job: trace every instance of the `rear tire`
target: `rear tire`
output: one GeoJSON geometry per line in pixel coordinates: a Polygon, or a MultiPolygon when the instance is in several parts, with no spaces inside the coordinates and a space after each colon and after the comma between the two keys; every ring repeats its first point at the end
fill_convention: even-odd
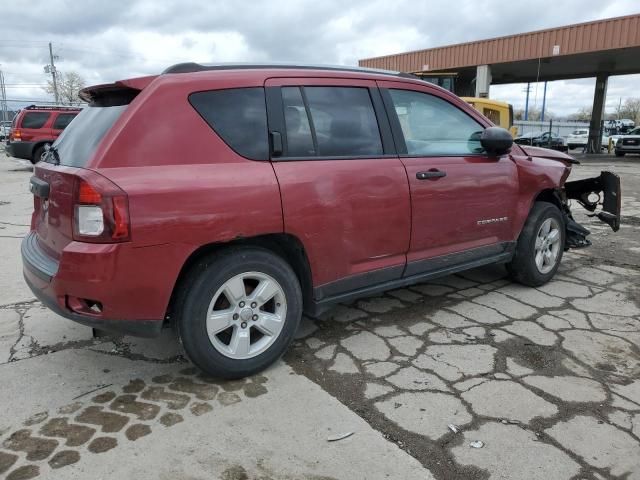
{"type": "Polygon", "coordinates": [[[31,163],[35,165],[37,163],[42,160],[42,158],[45,152],[45,145],[43,145],[34,150],[34,151],[33,155],[31,159],[31,163]]]}
{"type": "Polygon", "coordinates": [[[302,316],[302,294],[298,279],[290,265],[277,255],[266,249],[258,248],[239,247],[229,249],[203,259],[191,270],[176,297],[177,314],[176,323],[179,337],[189,358],[202,370],[212,376],[228,379],[242,378],[262,371],[281,357],[293,340],[302,316]]]}
{"type": "Polygon", "coordinates": [[[543,285],[553,278],[561,262],[565,243],[565,227],[562,215],[558,207],[553,204],[545,202],[536,202],[533,207],[518,239],[514,257],[506,266],[512,279],[524,285],[535,287],[543,285]]]}

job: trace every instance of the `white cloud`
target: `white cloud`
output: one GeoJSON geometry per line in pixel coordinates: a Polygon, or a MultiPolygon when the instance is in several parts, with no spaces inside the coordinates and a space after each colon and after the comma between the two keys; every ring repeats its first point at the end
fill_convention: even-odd
{"type": "MultiPolygon", "coordinates": [[[[258,0],[247,2],[184,0],[84,0],[80,9],[74,0],[31,0],[28,9],[16,2],[5,2],[2,11],[3,28],[0,37],[0,63],[6,77],[8,98],[48,99],[42,88],[48,78],[42,67],[48,63],[48,41],[52,42],[60,58],[57,63],[59,71],[78,71],[91,84],[160,72],[172,64],[184,61],[218,62],[239,61],[281,61],[356,65],[358,59],[515,33],[637,12],[637,0],[620,0],[518,1],[460,0],[453,2],[430,0],[356,0],[349,2],[334,0],[258,0]]],[[[594,80],[583,80],[549,83],[548,109],[559,114],[566,114],[591,104],[594,80]]],[[[607,105],[617,104],[619,98],[640,95],[636,87],[639,76],[611,78],[607,105]]],[[[492,96],[505,99],[517,106],[524,106],[523,85],[492,86],[492,96]]],[[[542,100],[542,89],[539,85],[538,106],[542,100]]]]}

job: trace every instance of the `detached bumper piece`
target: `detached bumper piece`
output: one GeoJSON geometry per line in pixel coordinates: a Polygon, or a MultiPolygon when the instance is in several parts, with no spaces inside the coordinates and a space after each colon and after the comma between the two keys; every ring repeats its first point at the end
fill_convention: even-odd
{"type": "MultiPolygon", "coordinates": [[[[620,229],[621,200],[620,177],[612,172],[604,171],[597,177],[565,183],[565,191],[566,199],[574,199],[594,216],[611,227],[614,232],[620,229]],[[597,211],[600,205],[601,209],[597,211]]],[[[590,231],[574,221],[567,205],[564,211],[567,239],[567,248],[584,248],[592,243],[586,238],[590,233],[590,231]]]]}
{"type": "Polygon", "coordinates": [[[576,248],[583,248],[591,245],[591,241],[586,238],[591,232],[573,219],[570,213],[565,213],[565,218],[566,240],[565,249],[576,248]]]}

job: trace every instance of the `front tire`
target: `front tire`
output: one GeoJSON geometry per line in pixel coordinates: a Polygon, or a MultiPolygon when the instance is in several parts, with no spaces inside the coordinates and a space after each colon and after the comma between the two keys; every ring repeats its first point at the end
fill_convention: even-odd
{"type": "Polygon", "coordinates": [[[211,376],[229,379],[242,378],[264,370],[283,355],[293,340],[302,316],[302,296],[299,282],[290,265],[277,255],[265,249],[239,247],[226,250],[204,259],[192,269],[177,296],[178,309],[176,322],[178,333],[187,354],[194,364],[211,376]]]}
{"type": "Polygon", "coordinates": [[[562,215],[558,207],[553,204],[545,202],[536,202],[532,209],[517,242],[516,251],[512,261],[507,264],[507,269],[512,279],[525,285],[535,287],[543,285],[553,278],[561,262],[565,244],[565,227],[562,215]]]}
{"type": "Polygon", "coordinates": [[[618,157],[623,157],[625,156],[625,152],[623,152],[616,150],[615,152],[615,156],[618,157]]]}

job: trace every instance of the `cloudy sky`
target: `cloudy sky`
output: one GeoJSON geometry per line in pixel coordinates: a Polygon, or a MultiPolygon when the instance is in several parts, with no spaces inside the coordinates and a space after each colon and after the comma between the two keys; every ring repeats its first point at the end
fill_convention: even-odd
{"type": "MultiPolygon", "coordinates": [[[[52,100],[42,89],[48,77],[42,70],[48,62],[48,43],[52,41],[58,70],[62,72],[75,71],[81,74],[88,84],[103,83],[129,77],[157,73],[169,65],[184,61],[213,62],[289,61],[294,62],[357,65],[357,59],[451,44],[640,12],[638,0],[532,0],[459,0],[455,2],[440,0],[320,0],[221,1],[215,0],[31,0],[27,3],[4,1],[0,13],[0,68],[4,72],[7,94],[13,108],[37,100],[52,100]]],[[[547,94],[548,110],[565,116],[591,103],[595,79],[550,82],[547,94]]],[[[612,109],[622,97],[640,96],[640,75],[610,78],[607,105],[612,109]]],[[[524,107],[523,85],[492,86],[491,97],[512,102],[515,108],[524,107]]],[[[534,85],[530,102],[542,105],[542,88],[540,84],[536,97],[534,85]]]]}

